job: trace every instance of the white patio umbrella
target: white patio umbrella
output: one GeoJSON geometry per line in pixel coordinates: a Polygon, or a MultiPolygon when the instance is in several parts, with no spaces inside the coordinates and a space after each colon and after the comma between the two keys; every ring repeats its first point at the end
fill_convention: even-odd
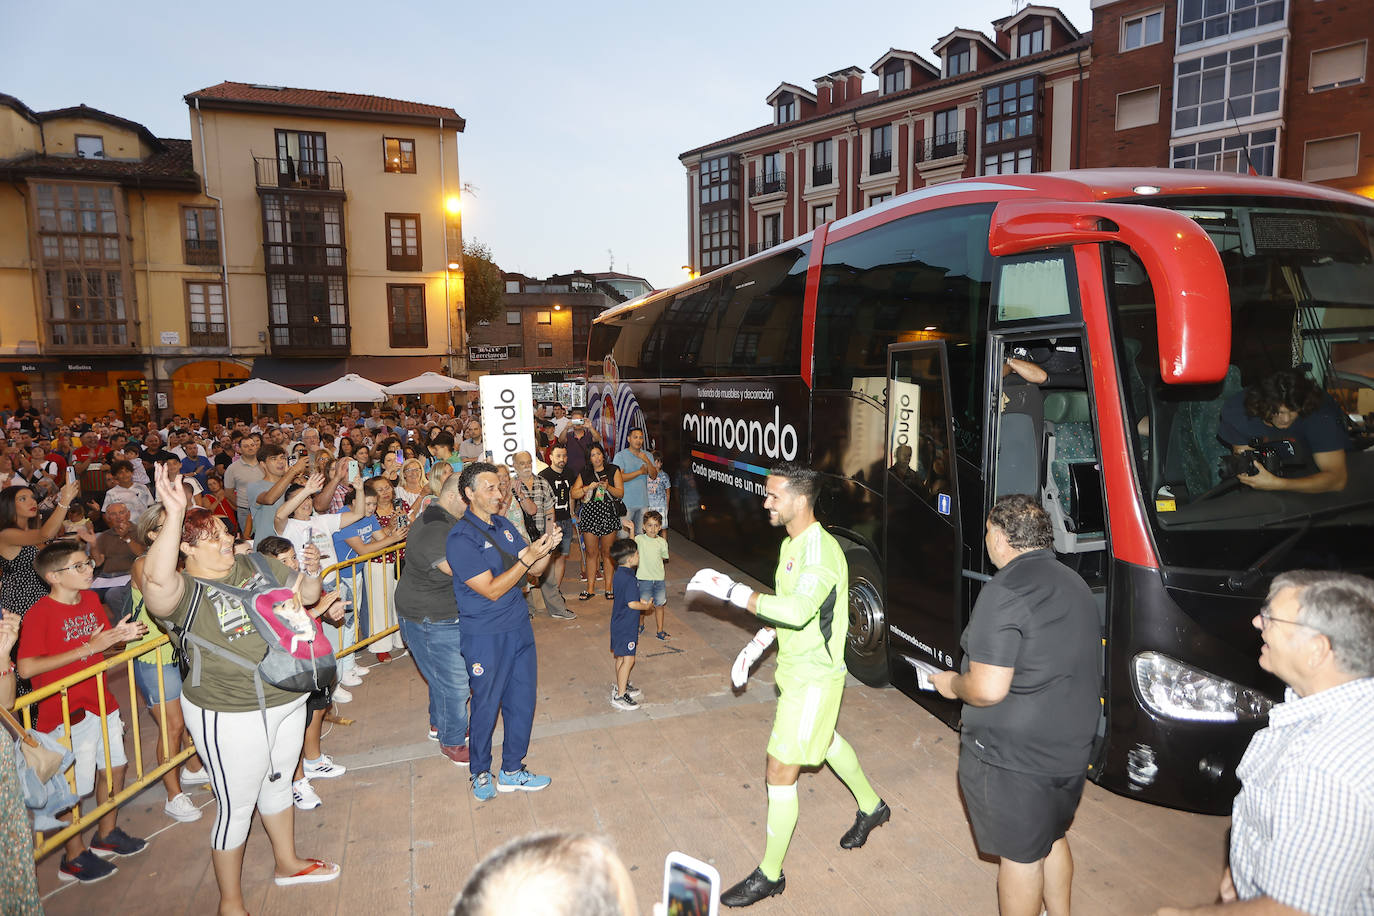
{"type": "Polygon", "coordinates": [[[404,395],[434,393],[444,393],[452,391],[476,391],[478,386],[471,382],[446,376],[430,370],[415,377],[384,388],[386,393],[392,395],[404,395]]]}
{"type": "Polygon", "coordinates": [[[349,373],[329,383],[306,392],[298,397],[298,403],[343,402],[381,402],[386,400],[387,394],[382,385],[355,374],[349,373]]]}
{"type": "Polygon", "coordinates": [[[210,395],[206,399],[209,403],[220,405],[243,404],[294,404],[299,402],[301,395],[299,391],[276,384],[261,378],[253,378],[243,383],[210,395]]]}

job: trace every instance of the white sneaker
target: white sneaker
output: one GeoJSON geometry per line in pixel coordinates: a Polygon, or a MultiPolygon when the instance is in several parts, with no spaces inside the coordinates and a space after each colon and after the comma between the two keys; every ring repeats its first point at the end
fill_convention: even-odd
{"type": "Polygon", "coordinates": [[[340,676],[339,681],[340,685],[346,687],[359,687],[363,682],[362,678],[358,676],[353,672],[349,671],[340,676]]]}
{"type": "Polygon", "coordinates": [[[167,802],[164,806],[164,812],[170,817],[179,822],[191,822],[201,819],[203,812],[195,805],[187,794],[183,792],[178,794],[167,802]]]}
{"type": "Polygon", "coordinates": [[[307,776],[292,783],[293,800],[296,808],[302,810],[309,810],[322,806],[322,801],[311,785],[310,780],[307,776]]]}
{"type": "Polygon", "coordinates": [[[304,761],[303,768],[307,778],[326,778],[342,776],[346,771],[346,767],[335,763],[329,755],[322,754],[320,758],[313,763],[308,760],[304,761]]]}
{"type": "Polygon", "coordinates": [[[342,686],[336,686],[333,691],[332,696],[333,702],[342,704],[350,702],[353,698],[353,694],[342,686]]]}
{"type": "Polygon", "coordinates": [[[183,767],[180,773],[180,781],[183,787],[187,786],[207,784],[211,781],[210,775],[207,770],[203,768],[198,771],[191,771],[183,767]]]}
{"type": "Polygon", "coordinates": [[[359,664],[350,669],[350,673],[362,677],[370,673],[370,667],[359,664]]]}

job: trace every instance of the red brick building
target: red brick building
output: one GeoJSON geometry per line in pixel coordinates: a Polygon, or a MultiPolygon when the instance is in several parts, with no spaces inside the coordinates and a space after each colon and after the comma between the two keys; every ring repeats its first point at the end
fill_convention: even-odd
{"type": "Polygon", "coordinates": [[[773,114],[769,124],[685,152],[679,157],[687,172],[690,265],[704,272],[807,232],[819,224],[870,207],[894,195],[957,178],[1081,167],[1084,157],[1081,132],[1092,43],[1057,8],[1030,6],[994,23],[991,36],[973,29],[955,29],[932,46],[933,60],[911,51],[890,48],[869,67],[878,85],[865,91],[863,69],[853,65],[816,78],[811,89],[784,81],[766,97],[773,114]]]}
{"type": "Polygon", "coordinates": [[[1093,4],[1092,77],[1089,82],[1085,166],[1165,166],[1254,173],[1317,182],[1374,195],[1374,144],[1361,134],[1374,126],[1368,68],[1370,37],[1374,30],[1374,7],[1366,0],[1096,0],[1093,4]]]}

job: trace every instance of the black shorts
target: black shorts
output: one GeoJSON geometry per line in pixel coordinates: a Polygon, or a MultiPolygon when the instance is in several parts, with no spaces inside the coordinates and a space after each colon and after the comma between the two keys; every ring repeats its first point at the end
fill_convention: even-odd
{"type": "Polygon", "coordinates": [[[1086,773],[1070,776],[1046,776],[1003,769],[980,760],[966,749],[961,749],[958,767],[958,777],[977,846],[981,852],[1021,863],[1034,863],[1046,857],[1054,843],[1065,835],[1073,819],[1084,788],[1086,773]]]}
{"type": "Polygon", "coordinates": [[[308,714],[312,714],[319,710],[327,710],[331,704],[332,686],[324,689],[312,691],[309,693],[306,706],[308,714]]]}

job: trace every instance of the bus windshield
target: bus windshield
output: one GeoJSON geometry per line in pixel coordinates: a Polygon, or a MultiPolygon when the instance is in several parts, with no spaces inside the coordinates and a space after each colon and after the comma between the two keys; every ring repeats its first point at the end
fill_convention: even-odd
{"type": "Polygon", "coordinates": [[[1208,568],[1247,568],[1272,551],[1265,573],[1300,565],[1367,566],[1368,531],[1374,526],[1374,370],[1374,209],[1315,201],[1219,198],[1149,200],[1192,218],[1208,233],[1222,258],[1231,294],[1232,330],[1230,365],[1222,383],[1199,386],[1164,385],[1160,380],[1154,295],[1140,262],[1125,247],[1112,247],[1111,294],[1125,398],[1142,496],[1155,524],[1156,539],[1165,563],[1208,568]]]}

